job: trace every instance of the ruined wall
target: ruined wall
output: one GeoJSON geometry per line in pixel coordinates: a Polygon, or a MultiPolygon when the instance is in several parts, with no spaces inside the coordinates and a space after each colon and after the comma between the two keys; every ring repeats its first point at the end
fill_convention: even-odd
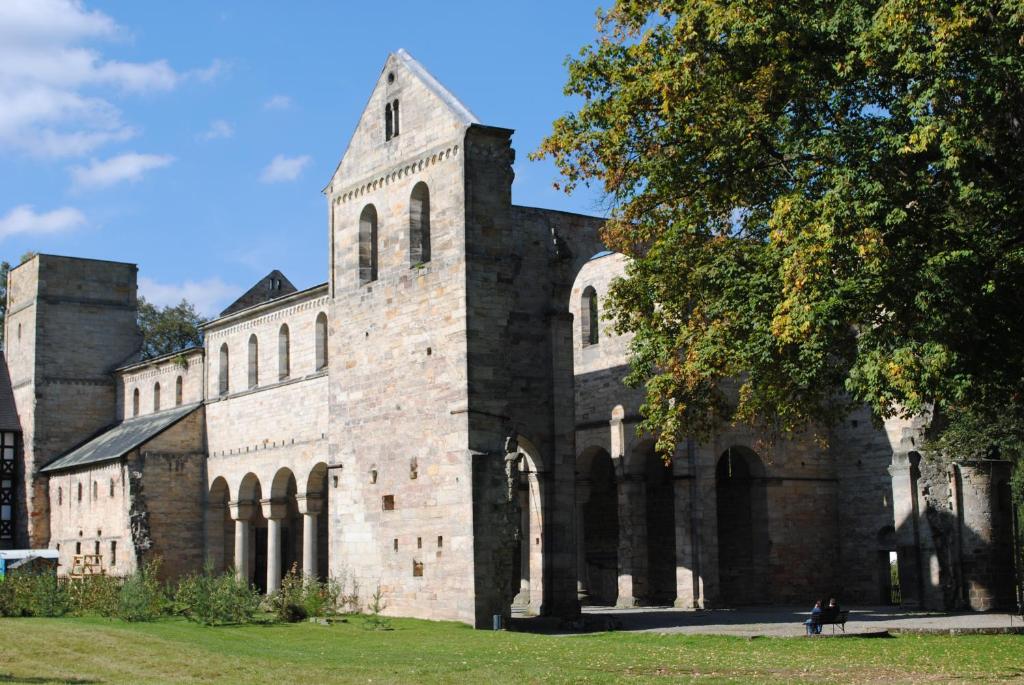
{"type": "Polygon", "coordinates": [[[17,508],[19,525],[18,544],[46,547],[49,537],[48,491],[44,480],[34,474],[40,468],[113,422],[116,417],[116,388],[111,372],[137,349],[141,340],[136,323],[136,266],[131,264],[40,255],[10,271],[8,312],[5,324],[10,346],[5,352],[24,433],[24,482],[17,508]]]}

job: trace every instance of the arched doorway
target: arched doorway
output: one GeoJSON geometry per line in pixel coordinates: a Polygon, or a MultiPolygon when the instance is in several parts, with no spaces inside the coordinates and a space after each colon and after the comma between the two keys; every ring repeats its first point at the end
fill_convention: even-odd
{"type": "Polygon", "coordinates": [[[214,572],[221,573],[233,566],[234,530],[235,525],[231,515],[229,503],[230,499],[229,487],[224,477],[218,477],[212,483],[208,497],[205,520],[207,539],[206,560],[214,572]]]}
{"type": "Polygon", "coordinates": [[[520,511],[518,534],[519,545],[515,551],[513,565],[513,581],[518,590],[512,603],[514,608],[534,614],[542,614],[544,597],[544,492],[543,475],[539,469],[539,454],[529,441],[519,436],[515,467],[518,474],[517,489],[520,511]]]}
{"type": "Polygon", "coordinates": [[[599,448],[584,451],[580,458],[578,466],[577,483],[578,491],[584,499],[581,507],[582,521],[578,531],[582,536],[580,550],[583,558],[579,568],[586,602],[595,605],[615,605],[617,597],[619,529],[617,483],[612,459],[606,450],[599,448]]]}
{"type": "Polygon", "coordinates": [[[299,538],[296,534],[298,514],[296,501],[297,487],[293,472],[287,468],[282,468],[277,471],[272,482],[269,501],[263,503],[263,514],[267,521],[267,590],[271,592],[279,589],[281,580],[298,560],[297,546],[299,538]]]}
{"type": "Polygon", "coordinates": [[[258,588],[261,592],[266,593],[267,531],[267,524],[261,509],[262,488],[257,476],[250,472],[243,477],[239,489],[237,501],[234,505],[237,510],[237,517],[235,521],[235,568],[241,577],[258,588]],[[245,556],[239,559],[239,553],[245,556]]]}
{"type": "Polygon", "coordinates": [[[309,576],[325,579],[329,576],[329,509],[327,465],[321,461],[312,469],[307,479],[305,503],[302,509],[303,519],[303,570],[309,576]]]}
{"type": "Polygon", "coordinates": [[[642,460],[645,489],[645,525],[647,549],[647,564],[646,583],[641,596],[646,605],[673,605],[676,595],[675,514],[672,468],[656,453],[652,442],[646,441],[637,448],[637,454],[642,460]]]}
{"type": "Polygon", "coordinates": [[[879,590],[879,603],[883,605],[891,605],[898,606],[901,602],[898,566],[898,556],[895,530],[892,525],[881,527],[877,535],[876,572],[877,586],[879,590]]]}
{"type": "Polygon", "coordinates": [[[766,543],[765,500],[762,462],[755,452],[745,447],[732,446],[719,457],[716,469],[716,485],[720,598],[723,604],[731,606],[762,603],[768,600],[765,594],[764,579],[768,576],[766,543]]]}

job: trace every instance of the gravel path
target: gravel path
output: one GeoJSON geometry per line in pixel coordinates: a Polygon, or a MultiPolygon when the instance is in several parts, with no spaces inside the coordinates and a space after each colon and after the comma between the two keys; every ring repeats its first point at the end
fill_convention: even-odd
{"type": "MultiPolygon", "coordinates": [[[[615,621],[619,630],[691,634],[718,634],[742,636],[800,636],[805,634],[803,622],[809,614],[809,609],[772,607],[723,610],[691,611],[659,607],[625,609],[605,607],[585,607],[584,613],[589,623],[604,617],[615,621]]],[[[1024,624],[1020,616],[1007,613],[940,613],[911,611],[892,607],[855,607],[851,609],[846,629],[847,634],[858,634],[900,629],[919,630],[988,629],[1023,628],[1024,624]]],[[[831,634],[831,626],[825,626],[824,633],[831,634]]]]}

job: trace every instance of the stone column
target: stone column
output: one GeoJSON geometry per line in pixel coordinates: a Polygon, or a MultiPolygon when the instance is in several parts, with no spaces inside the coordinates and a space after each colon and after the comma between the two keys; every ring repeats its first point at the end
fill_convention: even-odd
{"type": "Polygon", "coordinates": [[[322,500],[318,493],[296,496],[299,511],[303,517],[303,543],[302,547],[303,573],[307,578],[314,579],[318,577],[318,549],[317,545],[318,533],[318,517],[322,509],[322,500]]]}
{"type": "Polygon", "coordinates": [[[646,569],[646,497],[644,475],[628,474],[621,477],[617,488],[619,513],[618,582],[618,597],[615,605],[622,607],[632,607],[638,605],[638,596],[643,592],[646,569]]]}
{"type": "Polygon", "coordinates": [[[576,541],[577,563],[577,597],[582,600],[589,595],[589,586],[586,556],[585,533],[585,523],[584,508],[590,497],[591,485],[590,480],[582,479],[576,481],[576,541]]]}
{"type": "Polygon", "coordinates": [[[263,499],[261,503],[263,514],[267,521],[267,595],[271,594],[279,590],[282,576],[281,559],[281,521],[287,514],[287,504],[279,500],[263,499]]]}
{"type": "Polygon", "coordinates": [[[693,503],[695,486],[693,473],[680,473],[676,472],[673,483],[674,491],[676,579],[676,598],[673,606],[680,608],[699,608],[700,604],[699,577],[697,569],[695,549],[695,523],[693,513],[693,503]]]}
{"type": "Polygon", "coordinates": [[[231,501],[229,505],[231,517],[235,522],[234,563],[236,575],[239,579],[248,583],[252,581],[249,561],[252,533],[251,520],[254,510],[254,503],[249,501],[231,501]]]}

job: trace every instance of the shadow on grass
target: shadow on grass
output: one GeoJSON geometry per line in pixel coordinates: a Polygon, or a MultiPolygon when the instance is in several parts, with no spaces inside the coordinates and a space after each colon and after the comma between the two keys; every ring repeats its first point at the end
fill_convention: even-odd
{"type": "Polygon", "coordinates": [[[66,685],[81,685],[101,683],[105,681],[98,680],[71,678],[72,679],[50,678],[38,676],[36,677],[25,677],[15,676],[9,673],[0,673],[0,683],[29,684],[60,683],[66,685]]]}

